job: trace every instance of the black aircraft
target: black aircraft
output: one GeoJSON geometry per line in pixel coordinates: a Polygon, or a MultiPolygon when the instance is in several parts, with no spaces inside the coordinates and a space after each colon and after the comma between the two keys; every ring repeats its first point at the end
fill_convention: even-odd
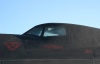
{"type": "Polygon", "coordinates": [[[100,55],[100,29],[84,26],[71,24],[59,23],[46,23],[44,24],[38,25],[29,30],[23,34],[22,35],[8,34],[0,34],[0,64],[100,64],[100,59],[99,61],[100,55]]]}

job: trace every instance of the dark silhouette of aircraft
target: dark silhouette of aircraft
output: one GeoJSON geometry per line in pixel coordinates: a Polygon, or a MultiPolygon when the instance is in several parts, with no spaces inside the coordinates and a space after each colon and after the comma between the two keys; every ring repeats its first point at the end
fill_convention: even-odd
{"type": "Polygon", "coordinates": [[[59,23],[47,23],[45,24],[41,24],[34,27],[23,34],[22,35],[8,34],[0,34],[0,64],[100,64],[100,59],[99,61],[100,55],[100,29],[84,26],[71,24],[59,23]]]}

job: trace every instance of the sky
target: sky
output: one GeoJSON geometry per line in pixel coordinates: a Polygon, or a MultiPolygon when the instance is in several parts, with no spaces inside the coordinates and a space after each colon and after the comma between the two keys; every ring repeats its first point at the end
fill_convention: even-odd
{"type": "Polygon", "coordinates": [[[66,23],[82,25],[89,26],[97,28],[100,28],[100,0],[0,0],[0,33],[11,34],[22,34],[26,31],[35,26],[39,24],[46,23],[54,22],[59,23],[66,23]]]}

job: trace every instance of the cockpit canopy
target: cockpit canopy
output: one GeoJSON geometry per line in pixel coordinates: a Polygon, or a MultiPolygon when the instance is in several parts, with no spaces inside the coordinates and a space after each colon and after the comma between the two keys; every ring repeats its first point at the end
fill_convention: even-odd
{"type": "Polygon", "coordinates": [[[66,36],[66,31],[65,27],[61,26],[37,26],[33,28],[25,33],[26,34],[38,36],[48,37],[49,36],[66,36]]]}

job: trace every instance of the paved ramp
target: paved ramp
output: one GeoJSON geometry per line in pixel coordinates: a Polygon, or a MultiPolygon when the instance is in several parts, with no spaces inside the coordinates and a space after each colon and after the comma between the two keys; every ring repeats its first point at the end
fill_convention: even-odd
{"type": "MultiPolygon", "coordinates": [[[[81,59],[37,59],[31,60],[33,59],[30,59],[26,60],[6,60],[8,61],[5,60],[1,61],[0,64],[95,64],[92,59],[83,59],[85,60],[81,59]]],[[[98,63],[99,61],[99,63],[98,64],[100,63],[100,62],[100,61],[97,60],[98,63]]]]}

